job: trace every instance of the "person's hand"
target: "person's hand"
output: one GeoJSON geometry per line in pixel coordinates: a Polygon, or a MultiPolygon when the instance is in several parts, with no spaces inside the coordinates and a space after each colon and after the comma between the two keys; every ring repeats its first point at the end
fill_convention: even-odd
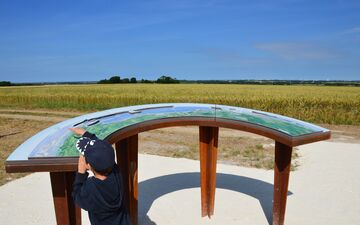
{"type": "Polygon", "coordinates": [[[78,167],[78,172],[82,174],[84,174],[86,172],[87,168],[85,160],[85,157],[82,155],[79,156],[78,167]]]}
{"type": "Polygon", "coordinates": [[[82,136],[86,131],[86,130],[80,127],[72,127],[74,128],[69,128],[69,130],[70,130],[76,134],[77,135],[78,135],[82,136]]]}

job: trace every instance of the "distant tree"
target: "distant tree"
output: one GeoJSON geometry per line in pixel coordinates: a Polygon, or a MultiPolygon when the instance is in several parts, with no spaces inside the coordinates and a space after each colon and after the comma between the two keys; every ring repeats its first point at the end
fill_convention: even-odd
{"type": "Polygon", "coordinates": [[[135,77],[131,77],[130,82],[131,83],[137,83],[137,81],[135,77]]]}
{"type": "Polygon", "coordinates": [[[110,83],[121,83],[121,80],[119,76],[113,76],[109,79],[110,83]]]}
{"type": "Polygon", "coordinates": [[[122,83],[130,83],[130,82],[129,78],[124,78],[123,80],[122,78],[122,83]]]}
{"type": "Polygon", "coordinates": [[[12,85],[10,81],[0,81],[0,86],[11,86],[12,85]]]}
{"type": "Polygon", "coordinates": [[[161,76],[161,77],[157,79],[156,83],[179,83],[178,79],[177,81],[176,78],[173,78],[169,76],[161,76]]]}
{"type": "Polygon", "coordinates": [[[96,83],[101,84],[108,84],[111,82],[109,80],[105,79],[99,81],[96,83]]]}
{"type": "Polygon", "coordinates": [[[162,77],[158,78],[156,82],[159,83],[168,83],[170,79],[170,77],[166,76],[160,76],[162,77]]]}
{"type": "Polygon", "coordinates": [[[153,83],[153,81],[148,80],[144,79],[141,79],[140,83],[153,83]]]}

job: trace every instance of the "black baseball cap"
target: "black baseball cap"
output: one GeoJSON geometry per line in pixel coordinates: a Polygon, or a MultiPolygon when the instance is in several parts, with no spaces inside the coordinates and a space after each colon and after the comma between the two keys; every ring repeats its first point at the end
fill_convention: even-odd
{"type": "Polygon", "coordinates": [[[90,164],[96,171],[101,171],[111,167],[115,164],[115,155],[114,150],[110,144],[106,141],[105,141],[98,139],[91,139],[87,137],[81,137],[76,143],[76,147],[79,151],[79,152],[85,156],[85,158],[86,162],[90,164]]]}

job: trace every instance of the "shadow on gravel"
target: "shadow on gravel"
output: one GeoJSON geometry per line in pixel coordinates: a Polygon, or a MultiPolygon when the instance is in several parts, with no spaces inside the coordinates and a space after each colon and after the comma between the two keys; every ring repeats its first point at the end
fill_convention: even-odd
{"type": "MultiPolygon", "coordinates": [[[[139,225],[157,225],[147,215],[154,201],[158,198],[169,193],[183,189],[196,188],[200,188],[200,173],[196,172],[190,173],[180,173],[157,177],[140,182],[138,188],[139,192],[139,225]]],[[[269,224],[270,225],[272,224],[272,210],[273,188],[273,184],[247,177],[221,173],[217,173],[216,182],[216,188],[226,189],[239,192],[253,197],[259,200],[264,214],[269,224]]],[[[288,195],[293,194],[289,190],[288,195]]]]}

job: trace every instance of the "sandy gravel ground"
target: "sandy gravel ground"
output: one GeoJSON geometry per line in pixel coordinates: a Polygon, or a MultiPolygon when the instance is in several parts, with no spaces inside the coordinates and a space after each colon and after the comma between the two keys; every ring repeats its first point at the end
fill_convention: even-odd
{"type": "MultiPolygon", "coordinates": [[[[211,218],[201,218],[200,213],[199,162],[194,160],[170,158],[139,154],[139,224],[163,225],[188,224],[267,225],[271,223],[273,171],[218,164],[217,175],[217,186],[215,204],[215,215],[211,218]]],[[[291,173],[285,223],[293,225],[360,225],[360,144],[351,144],[331,142],[320,142],[300,147],[301,161],[299,169],[291,173]]],[[[55,224],[55,217],[53,207],[49,177],[48,173],[36,173],[26,177],[10,182],[0,187],[0,224],[31,224],[42,225],[55,224]]],[[[83,212],[83,224],[89,224],[86,212],[83,212]]]]}

